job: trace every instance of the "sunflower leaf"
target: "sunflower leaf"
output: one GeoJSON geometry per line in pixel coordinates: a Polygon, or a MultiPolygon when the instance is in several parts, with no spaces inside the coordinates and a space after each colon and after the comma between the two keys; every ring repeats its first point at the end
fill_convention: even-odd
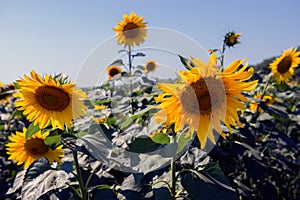
{"type": "Polygon", "coordinates": [[[54,149],[56,147],[61,144],[60,139],[60,135],[50,135],[46,137],[44,141],[44,143],[48,146],[49,146],[54,149]]]}
{"type": "Polygon", "coordinates": [[[152,141],[156,142],[154,143],[163,144],[169,144],[170,142],[170,138],[167,134],[161,133],[157,133],[159,134],[155,134],[152,138],[151,136],[152,141]]]}
{"type": "Polygon", "coordinates": [[[22,199],[37,199],[48,192],[52,190],[60,189],[61,188],[66,187],[69,177],[69,175],[64,171],[60,170],[56,170],[51,168],[48,160],[44,158],[39,158],[33,162],[27,170],[26,173],[24,182],[22,186],[22,190],[21,193],[22,199]]]}
{"type": "Polygon", "coordinates": [[[192,64],[191,60],[188,59],[179,55],[178,55],[180,59],[180,60],[185,67],[185,68],[189,70],[195,67],[193,63],[192,64]]]}
{"type": "Polygon", "coordinates": [[[30,137],[39,131],[40,131],[40,127],[38,125],[36,126],[35,127],[34,123],[31,123],[27,130],[26,135],[26,139],[30,138],[30,137]]]}
{"type": "Polygon", "coordinates": [[[182,152],[183,150],[184,149],[188,147],[189,146],[188,143],[192,142],[193,138],[193,137],[188,136],[188,138],[186,135],[188,130],[187,128],[185,129],[182,131],[181,130],[177,137],[178,139],[177,138],[178,148],[176,154],[178,154],[182,152]]]}

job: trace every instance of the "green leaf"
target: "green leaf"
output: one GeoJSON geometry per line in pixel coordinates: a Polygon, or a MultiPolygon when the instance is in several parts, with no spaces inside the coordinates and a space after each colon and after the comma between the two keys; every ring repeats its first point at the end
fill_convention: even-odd
{"type": "Polygon", "coordinates": [[[169,144],[170,142],[170,138],[167,134],[161,133],[159,133],[155,135],[151,138],[153,142],[154,141],[155,143],[162,144],[169,144]]]}
{"type": "MultiPolygon", "coordinates": [[[[182,186],[187,190],[188,194],[191,199],[206,200],[206,199],[215,200],[237,200],[237,195],[235,191],[229,184],[223,173],[219,167],[213,167],[206,171],[204,170],[198,172],[193,169],[193,173],[188,173],[182,176],[181,180],[182,186]]],[[[212,164],[215,165],[217,164],[212,164]]]]}
{"type": "Polygon", "coordinates": [[[45,144],[49,146],[53,149],[61,144],[60,137],[60,135],[50,135],[46,137],[44,141],[45,144]]]}
{"type": "Polygon", "coordinates": [[[146,108],[136,113],[130,117],[126,119],[122,124],[121,122],[120,129],[124,129],[128,127],[133,121],[141,117],[147,113],[151,108],[146,108]]]}
{"type": "Polygon", "coordinates": [[[21,199],[38,199],[43,195],[50,191],[59,189],[65,187],[70,183],[68,183],[69,179],[69,176],[65,171],[61,170],[55,170],[51,168],[48,160],[44,158],[39,158],[33,162],[27,170],[25,176],[21,191],[21,199]]]}
{"type": "Polygon", "coordinates": [[[180,60],[185,67],[186,68],[189,70],[195,67],[191,60],[188,59],[179,55],[178,55],[180,59],[180,60]]]}
{"type": "Polygon", "coordinates": [[[30,138],[30,137],[36,133],[41,130],[39,126],[38,125],[36,126],[35,127],[34,123],[31,123],[27,130],[26,135],[26,139],[30,138]]]}
{"type": "Polygon", "coordinates": [[[160,145],[152,141],[153,140],[149,137],[138,137],[130,144],[129,145],[129,151],[137,153],[145,153],[155,151],[160,145]]]}
{"type": "Polygon", "coordinates": [[[193,137],[186,137],[187,131],[188,133],[188,128],[187,128],[182,131],[178,133],[177,134],[178,140],[177,138],[178,147],[176,153],[177,154],[179,154],[187,145],[187,144],[193,140],[193,137]]]}

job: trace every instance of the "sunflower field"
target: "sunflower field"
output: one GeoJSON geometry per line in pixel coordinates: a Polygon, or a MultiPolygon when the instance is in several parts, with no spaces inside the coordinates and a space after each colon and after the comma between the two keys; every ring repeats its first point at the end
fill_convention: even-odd
{"type": "Polygon", "coordinates": [[[66,74],[39,74],[34,70],[9,84],[0,83],[0,156],[1,160],[0,177],[0,199],[37,199],[86,200],[97,199],[114,200],[123,199],[134,200],[138,199],[159,200],[207,200],[239,200],[275,199],[294,200],[300,199],[300,161],[299,157],[300,123],[300,48],[290,47],[257,65],[250,66],[247,59],[239,58],[225,66],[224,58],[231,48],[238,48],[243,34],[232,31],[226,32],[221,42],[221,48],[207,50],[208,59],[199,58],[195,54],[188,58],[178,54],[176,60],[183,68],[176,73],[175,78],[158,78],[151,75],[161,69],[160,61],[150,57],[137,47],[145,42],[150,35],[148,22],[141,16],[133,12],[124,16],[113,28],[115,35],[114,41],[122,48],[118,53],[126,55],[105,66],[107,81],[96,86],[79,88],[66,74]],[[143,64],[135,64],[140,57],[149,59],[143,64]]]}

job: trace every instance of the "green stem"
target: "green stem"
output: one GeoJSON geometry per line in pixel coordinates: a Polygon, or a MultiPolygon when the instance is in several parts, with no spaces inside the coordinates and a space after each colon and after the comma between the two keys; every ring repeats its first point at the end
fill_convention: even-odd
{"type": "Polygon", "coordinates": [[[131,101],[130,99],[131,103],[131,108],[132,114],[134,114],[133,101],[132,95],[133,95],[132,80],[132,76],[131,78],[132,72],[132,59],[131,50],[131,46],[129,46],[128,53],[129,69],[130,85],[130,89],[131,101]]]}
{"type": "Polygon", "coordinates": [[[221,54],[221,66],[220,71],[221,73],[224,69],[224,59],[226,47],[225,41],[224,40],[222,49],[221,54]]]}
{"type": "Polygon", "coordinates": [[[76,168],[77,176],[79,183],[81,194],[81,198],[84,200],[88,200],[87,191],[83,181],[82,175],[79,164],[78,160],[78,156],[77,151],[73,150],[72,152],[73,154],[75,166],[76,168]]]}
{"type": "MultiPolygon", "coordinates": [[[[175,164],[176,158],[176,154],[174,154],[171,161],[171,196],[172,200],[175,200],[176,198],[176,162],[175,164]]],[[[171,138],[171,143],[176,143],[176,138],[174,132],[171,138]]]]}
{"type": "MultiPolygon", "coordinates": [[[[270,74],[263,89],[262,94],[260,98],[261,102],[263,100],[263,96],[264,97],[267,90],[267,88],[269,85],[271,79],[271,75],[270,74]]],[[[259,103],[256,109],[254,117],[256,123],[257,117],[258,119],[259,113],[260,103],[259,103]]]]}

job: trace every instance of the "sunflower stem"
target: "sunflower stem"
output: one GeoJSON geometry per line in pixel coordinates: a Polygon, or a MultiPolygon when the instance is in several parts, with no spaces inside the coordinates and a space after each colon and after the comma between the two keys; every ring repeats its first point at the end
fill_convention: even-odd
{"type": "Polygon", "coordinates": [[[226,47],[226,45],[225,41],[223,41],[223,45],[221,53],[221,59],[220,63],[221,61],[221,66],[220,71],[221,73],[224,69],[224,59],[226,47]]]}
{"type": "MultiPolygon", "coordinates": [[[[176,154],[174,154],[171,160],[171,199],[174,200],[176,199],[176,162],[175,164],[176,158],[176,154]]],[[[174,132],[172,132],[171,143],[176,143],[176,137],[174,132]]]]}
{"type": "MultiPolygon", "coordinates": [[[[265,96],[267,89],[269,85],[271,79],[271,75],[270,74],[266,82],[261,95],[260,100],[262,101],[264,96],[265,96]]],[[[260,102],[257,106],[255,113],[255,117],[254,115],[255,122],[256,122],[259,116],[259,114],[260,102]]]]}
{"type": "Polygon", "coordinates": [[[129,69],[129,75],[130,81],[129,79],[130,83],[129,82],[130,86],[130,94],[131,108],[132,114],[134,114],[133,101],[133,97],[132,99],[133,95],[132,80],[132,76],[131,78],[132,72],[132,56],[131,47],[129,44],[128,49],[128,53],[129,69]]]}
{"type": "Polygon", "coordinates": [[[81,171],[78,160],[78,156],[77,151],[73,150],[72,151],[74,159],[75,166],[77,175],[77,178],[79,183],[81,194],[81,198],[84,200],[88,200],[87,191],[83,181],[83,179],[81,171]]]}

